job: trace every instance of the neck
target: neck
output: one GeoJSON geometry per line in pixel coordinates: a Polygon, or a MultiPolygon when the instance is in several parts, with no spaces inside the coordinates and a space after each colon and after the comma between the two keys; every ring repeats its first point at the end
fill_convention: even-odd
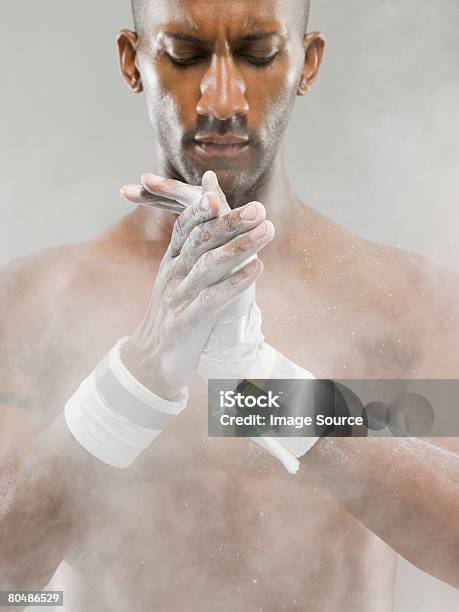
{"type": "Polygon", "coordinates": [[[254,185],[236,200],[236,206],[241,206],[251,201],[260,201],[267,209],[268,218],[280,229],[291,218],[291,214],[296,212],[301,205],[300,201],[294,193],[287,174],[284,161],[283,150],[280,150],[273,162],[254,185]]]}

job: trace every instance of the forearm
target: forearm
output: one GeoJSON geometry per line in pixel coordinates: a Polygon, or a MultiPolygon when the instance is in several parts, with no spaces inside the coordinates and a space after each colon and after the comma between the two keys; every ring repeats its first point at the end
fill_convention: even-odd
{"type": "Polygon", "coordinates": [[[324,485],[351,513],[404,557],[425,571],[459,588],[459,457],[424,440],[411,438],[322,438],[302,460],[303,467],[315,471],[324,485]]]}
{"type": "Polygon", "coordinates": [[[5,458],[0,466],[0,540],[1,546],[0,569],[0,590],[7,590],[24,588],[39,589],[45,586],[71,546],[82,532],[87,519],[87,509],[98,507],[93,502],[98,479],[105,478],[110,468],[95,460],[78,445],[66,427],[63,417],[59,418],[26,448],[5,458]]]}
{"type": "MultiPolygon", "coordinates": [[[[459,587],[459,457],[424,440],[409,438],[350,438],[339,437],[319,439],[309,438],[254,438],[257,442],[282,461],[290,472],[296,472],[295,465],[275,449],[274,445],[279,443],[312,469],[318,473],[326,487],[362,522],[405,557],[426,571],[459,587]]],[[[308,374],[274,349],[277,357],[269,360],[268,368],[264,367],[264,344],[261,332],[249,333],[248,342],[256,338],[254,351],[240,352],[250,356],[244,362],[238,358],[241,344],[234,351],[235,357],[225,362],[206,362],[208,378],[225,378],[225,371],[229,372],[232,378],[244,378],[248,370],[254,378],[259,370],[273,378],[309,378],[308,374]]]]}

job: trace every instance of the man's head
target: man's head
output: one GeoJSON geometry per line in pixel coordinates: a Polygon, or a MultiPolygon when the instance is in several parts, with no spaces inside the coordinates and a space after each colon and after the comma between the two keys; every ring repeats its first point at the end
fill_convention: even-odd
{"type": "Polygon", "coordinates": [[[150,121],[156,133],[161,157],[168,174],[197,185],[206,169],[215,170],[226,193],[236,196],[251,190],[267,173],[280,149],[281,142],[295,97],[306,93],[315,80],[322,60],[324,41],[319,33],[305,34],[309,9],[309,0],[133,0],[136,33],[124,30],[118,38],[121,67],[126,80],[133,91],[144,91],[150,121]]]}

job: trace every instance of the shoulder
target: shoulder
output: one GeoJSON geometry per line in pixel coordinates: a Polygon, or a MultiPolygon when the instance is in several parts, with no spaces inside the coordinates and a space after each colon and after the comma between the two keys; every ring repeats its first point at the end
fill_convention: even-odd
{"type": "Polygon", "coordinates": [[[0,310],[2,319],[23,313],[25,309],[32,307],[46,308],[47,303],[51,305],[56,295],[64,291],[69,284],[78,266],[75,256],[75,246],[58,246],[30,255],[15,259],[0,268],[0,310]]]}
{"type": "Polygon", "coordinates": [[[415,258],[417,266],[407,280],[411,281],[413,289],[411,293],[413,297],[412,309],[413,329],[417,339],[419,349],[416,367],[416,376],[427,378],[459,378],[459,276],[456,272],[435,264],[425,258],[415,258]]]}
{"type": "Polygon", "coordinates": [[[380,280],[392,283],[397,290],[396,296],[412,314],[414,320],[418,319],[425,326],[432,327],[438,331],[451,329],[450,323],[454,323],[455,314],[459,313],[459,273],[441,266],[424,256],[383,245],[367,243],[366,249],[374,264],[374,268],[379,270],[378,276],[380,280]]]}
{"type": "Polygon", "coordinates": [[[424,256],[394,247],[370,241],[357,235],[318,213],[313,212],[313,219],[308,212],[308,220],[318,230],[311,236],[303,229],[300,252],[308,253],[308,264],[302,267],[302,274],[310,276],[315,287],[319,287],[327,297],[345,309],[347,304],[371,335],[384,333],[402,339],[408,347],[412,362],[411,373],[422,377],[459,377],[459,274],[435,263],[424,256]]]}
{"type": "Polygon", "coordinates": [[[4,376],[19,364],[27,369],[25,364],[32,359],[33,354],[39,350],[46,337],[47,330],[52,323],[58,304],[71,286],[77,273],[79,265],[74,253],[74,246],[61,246],[16,259],[0,268],[0,340],[3,349],[0,355],[0,369],[4,376]]]}
{"type": "MultiPolygon", "coordinates": [[[[298,229],[296,244],[295,257],[300,253],[305,253],[304,261],[308,263],[309,273],[313,280],[320,280],[320,285],[325,288],[330,295],[341,292],[347,296],[359,298],[361,303],[367,305],[369,310],[376,310],[380,308],[394,314],[406,315],[413,311],[414,297],[418,306],[428,309],[435,306],[435,295],[432,290],[445,283],[448,271],[436,265],[425,257],[398,248],[368,240],[356,234],[314,211],[298,229]],[[309,225],[315,229],[309,232],[303,229],[309,225]]],[[[459,279],[453,272],[449,272],[449,277],[459,279]]]]}
{"type": "Polygon", "coordinates": [[[371,241],[361,237],[322,216],[322,246],[318,253],[318,259],[324,254],[325,265],[332,278],[342,275],[348,283],[357,285],[383,302],[384,295],[392,299],[388,301],[411,317],[414,325],[416,320],[422,321],[423,325],[429,323],[439,329],[450,329],[445,317],[459,311],[459,274],[433,262],[427,257],[395,247],[371,241]]]}
{"type": "Polygon", "coordinates": [[[386,312],[395,312],[404,334],[409,337],[416,356],[412,371],[416,377],[434,378],[439,377],[459,377],[459,274],[435,263],[424,256],[392,247],[358,239],[356,249],[358,260],[353,264],[359,269],[360,281],[368,286],[375,301],[375,306],[386,312]]]}

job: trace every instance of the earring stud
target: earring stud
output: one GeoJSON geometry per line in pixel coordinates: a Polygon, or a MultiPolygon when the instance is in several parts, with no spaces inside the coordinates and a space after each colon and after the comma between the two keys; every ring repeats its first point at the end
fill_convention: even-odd
{"type": "Polygon", "coordinates": [[[303,78],[300,83],[300,93],[305,94],[307,94],[309,91],[309,86],[306,80],[306,79],[303,78]]]}
{"type": "Polygon", "coordinates": [[[141,80],[134,76],[132,76],[130,80],[130,84],[132,89],[135,91],[140,91],[141,87],[141,80]]]}

